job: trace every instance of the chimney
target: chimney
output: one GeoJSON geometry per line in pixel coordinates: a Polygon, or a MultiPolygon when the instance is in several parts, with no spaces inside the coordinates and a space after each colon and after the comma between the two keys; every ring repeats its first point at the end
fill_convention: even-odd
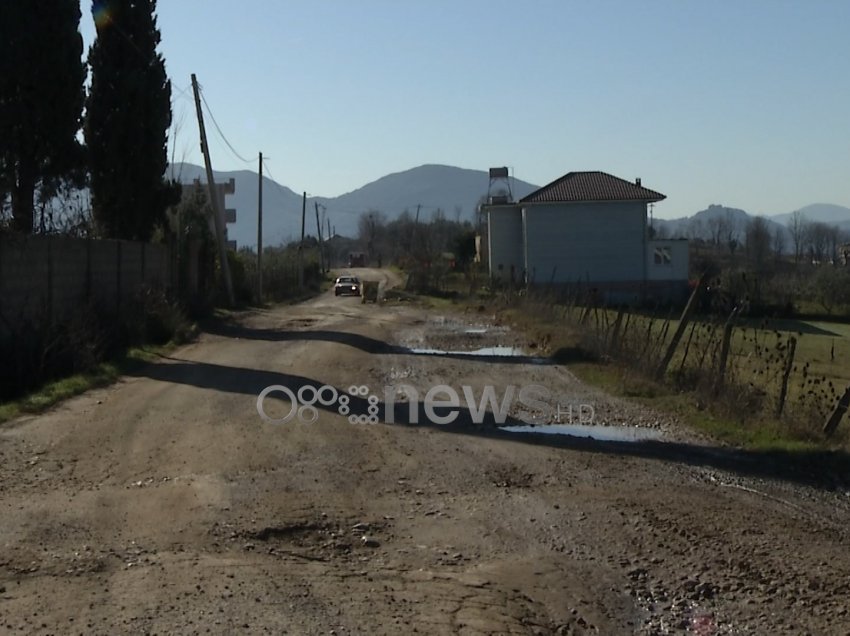
{"type": "Polygon", "coordinates": [[[638,187],[641,187],[641,179],[639,176],[635,181],[635,185],[638,187]]]}

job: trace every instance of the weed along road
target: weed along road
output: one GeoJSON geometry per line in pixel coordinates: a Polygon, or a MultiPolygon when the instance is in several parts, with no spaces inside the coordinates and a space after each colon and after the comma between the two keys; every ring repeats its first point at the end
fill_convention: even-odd
{"type": "MultiPolygon", "coordinates": [[[[303,304],[249,312],[110,387],[89,392],[46,413],[7,422],[0,430],[0,633],[364,634],[844,634],[850,632],[850,498],[845,488],[816,489],[803,471],[786,470],[782,457],[725,450],[680,428],[674,419],[580,383],[567,366],[551,363],[540,349],[484,312],[459,313],[418,305],[390,295],[382,304],[330,292],[303,304]]],[[[396,282],[389,271],[355,269],[360,279],[396,282]]]]}

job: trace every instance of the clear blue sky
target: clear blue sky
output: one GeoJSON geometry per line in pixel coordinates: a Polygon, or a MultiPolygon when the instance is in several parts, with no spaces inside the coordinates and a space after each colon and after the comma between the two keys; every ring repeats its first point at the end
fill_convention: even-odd
{"type": "MultiPolygon", "coordinates": [[[[181,94],[195,71],[218,123],[238,151],[248,158],[263,150],[274,178],[294,190],[335,197],[388,174],[429,162],[478,169],[507,164],[518,178],[542,185],[572,170],[602,170],[629,179],[641,176],[644,184],[669,196],[655,209],[659,217],[685,216],[716,202],[763,214],[784,213],[817,201],[850,206],[850,0],[533,0],[526,2],[491,0],[247,0],[159,0],[158,14],[167,69],[173,81],[175,122],[181,123],[174,148],[177,159],[201,164],[191,92],[181,94]]],[[[214,167],[221,170],[248,168],[227,150],[208,123],[214,167]]],[[[88,46],[94,36],[89,0],[82,0],[84,37],[88,46]]]]}

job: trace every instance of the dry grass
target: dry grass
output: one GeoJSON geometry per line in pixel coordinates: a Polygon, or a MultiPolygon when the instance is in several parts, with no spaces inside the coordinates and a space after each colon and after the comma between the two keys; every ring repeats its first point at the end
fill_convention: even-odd
{"type": "Polygon", "coordinates": [[[581,377],[620,395],[649,402],[675,414],[690,425],[728,443],[755,448],[781,448],[787,450],[848,447],[850,425],[846,421],[831,440],[824,439],[820,427],[850,379],[850,326],[832,322],[737,320],[732,330],[727,363],[721,375],[720,366],[724,320],[699,319],[688,326],[662,381],[653,381],[654,372],[679,322],[670,310],[652,315],[608,309],[588,308],[543,298],[514,297],[495,300],[496,310],[503,321],[529,334],[539,347],[565,362],[576,362],[575,370],[581,377]],[[791,337],[798,341],[781,418],[776,416],[791,337]]]}

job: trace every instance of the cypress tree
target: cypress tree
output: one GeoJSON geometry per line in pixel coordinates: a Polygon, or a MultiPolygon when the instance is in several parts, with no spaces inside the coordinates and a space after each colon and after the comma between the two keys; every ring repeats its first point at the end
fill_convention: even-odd
{"type": "Polygon", "coordinates": [[[83,44],[79,31],[80,9],[78,0],[45,0],[34,2],[3,0],[0,4],[0,193],[10,196],[14,230],[31,234],[34,228],[34,197],[39,190],[51,192],[61,180],[82,173],[84,154],[77,138],[81,125],[86,67],[82,60],[83,44]]]}
{"type": "Polygon", "coordinates": [[[166,208],[179,200],[179,186],[166,181],[168,129],[171,123],[171,84],[166,73],[164,57],[157,51],[161,39],[156,20],[156,0],[93,0],[92,11],[96,23],[97,37],[89,52],[92,81],[86,105],[87,109],[84,130],[88,148],[93,214],[99,232],[106,237],[148,241],[158,225],[164,225],[166,208]]]}

